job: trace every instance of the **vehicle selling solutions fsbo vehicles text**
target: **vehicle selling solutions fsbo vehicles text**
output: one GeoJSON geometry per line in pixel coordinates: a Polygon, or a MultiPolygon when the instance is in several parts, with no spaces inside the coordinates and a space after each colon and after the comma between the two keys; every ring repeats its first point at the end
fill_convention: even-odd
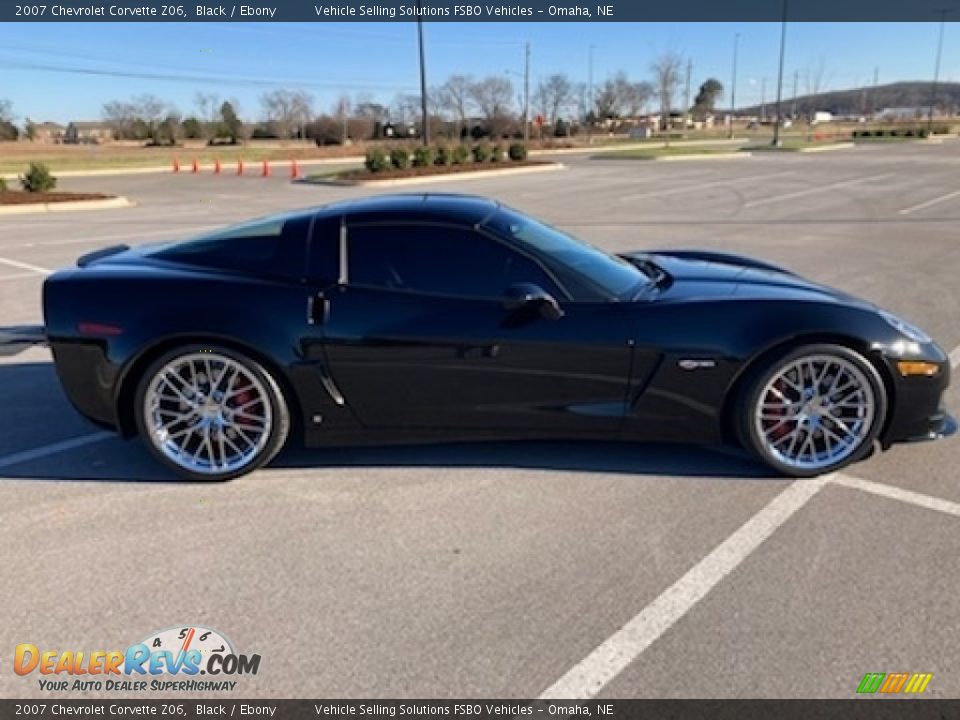
{"type": "Polygon", "coordinates": [[[456,5],[449,7],[433,7],[429,6],[419,7],[412,5],[389,6],[369,5],[352,6],[342,5],[314,5],[316,15],[322,17],[340,18],[359,17],[381,17],[385,18],[408,17],[477,17],[481,16],[492,17],[533,17],[532,8],[515,5],[456,5]]]}

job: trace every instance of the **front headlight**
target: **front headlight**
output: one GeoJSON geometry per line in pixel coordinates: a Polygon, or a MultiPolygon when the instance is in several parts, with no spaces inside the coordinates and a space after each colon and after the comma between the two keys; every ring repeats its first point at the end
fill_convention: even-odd
{"type": "Polygon", "coordinates": [[[889,324],[904,336],[917,343],[928,343],[933,341],[923,330],[891,313],[883,310],[879,310],[880,316],[889,324]]]}

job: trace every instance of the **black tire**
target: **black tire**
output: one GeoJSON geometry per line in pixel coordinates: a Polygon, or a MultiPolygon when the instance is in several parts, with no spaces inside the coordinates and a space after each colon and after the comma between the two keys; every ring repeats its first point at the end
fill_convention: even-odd
{"type": "Polygon", "coordinates": [[[233,349],[216,345],[189,344],[172,349],[159,356],[146,370],[138,381],[134,402],[134,413],[138,431],[144,443],[153,456],[183,479],[196,482],[223,482],[251,472],[270,462],[283,447],[290,432],[291,422],[288,407],[282,391],[277,382],[265,368],[249,357],[233,349]],[[255,453],[238,466],[222,470],[205,470],[200,472],[180,464],[160,448],[148,421],[147,394],[156,376],[163,368],[176,361],[199,353],[215,358],[226,358],[235,363],[259,383],[258,390],[262,389],[265,404],[269,405],[269,428],[255,453]]]}
{"type": "MultiPolygon", "coordinates": [[[[781,474],[796,477],[812,477],[829,473],[861,460],[872,452],[874,444],[886,418],[888,401],[884,383],[875,367],[859,353],[847,347],[833,344],[814,344],[796,347],[757,367],[746,380],[737,407],[736,419],[738,435],[744,447],[760,460],[781,474]],[[856,416],[852,422],[859,429],[855,436],[846,428],[841,429],[829,415],[824,419],[816,412],[811,413],[813,419],[805,422],[815,423],[814,440],[810,442],[811,456],[807,463],[816,465],[805,467],[799,464],[803,462],[803,447],[800,448],[800,460],[789,461],[788,453],[772,447],[767,435],[776,430],[788,434],[800,424],[774,419],[761,420],[757,416],[765,391],[768,404],[774,390],[767,388],[781,373],[799,360],[807,358],[834,358],[843,369],[852,366],[860,373],[851,372],[847,379],[858,381],[863,388],[861,399],[864,407],[839,411],[848,413],[862,412],[863,428],[856,424],[856,416]],[[826,449],[820,461],[815,442],[826,442],[825,434],[829,432],[834,439],[838,436],[831,428],[845,438],[855,437],[847,448],[832,461],[826,449]],[[768,423],[765,435],[762,429],[764,421],[768,423]],[[868,403],[872,403],[872,410],[866,410],[868,403]]],[[[824,387],[822,383],[816,392],[818,397],[824,397],[828,403],[834,398],[830,392],[820,395],[824,387]]],[[[786,437],[783,442],[784,449],[792,441],[786,437]]],[[[787,392],[800,394],[792,386],[787,392]]]]}

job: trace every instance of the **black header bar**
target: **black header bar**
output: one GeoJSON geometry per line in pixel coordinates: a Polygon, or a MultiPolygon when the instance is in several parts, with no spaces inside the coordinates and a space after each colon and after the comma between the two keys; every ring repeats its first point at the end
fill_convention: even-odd
{"type": "MultiPolygon", "coordinates": [[[[777,0],[682,0],[597,0],[574,2],[542,0],[485,0],[474,5],[467,0],[424,0],[420,5],[414,0],[249,0],[245,2],[185,2],[181,0],[29,0],[0,3],[0,22],[315,22],[320,27],[327,22],[408,22],[420,19],[431,22],[680,22],[691,21],[736,22],[781,21],[784,3],[777,0]]],[[[794,0],[789,4],[787,19],[794,22],[844,22],[939,21],[945,2],[940,0],[794,0]]]]}

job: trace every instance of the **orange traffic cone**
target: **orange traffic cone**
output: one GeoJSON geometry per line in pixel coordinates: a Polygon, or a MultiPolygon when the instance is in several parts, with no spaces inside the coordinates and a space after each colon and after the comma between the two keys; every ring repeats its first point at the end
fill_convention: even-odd
{"type": "Polygon", "coordinates": [[[193,158],[192,163],[192,173],[196,174],[199,173],[199,167],[198,162],[196,158],[193,158]]]}
{"type": "Polygon", "coordinates": [[[173,166],[172,170],[175,174],[180,172],[180,165],[178,157],[174,156],[173,161],[173,166]]]}
{"type": "Polygon", "coordinates": [[[241,177],[244,173],[244,165],[242,159],[238,160],[237,168],[237,172],[236,174],[241,177]]]}
{"type": "Polygon", "coordinates": [[[271,176],[271,171],[268,160],[264,159],[262,165],[262,177],[267,177],[271,176]]]}
{"type": "Polygon", "coordinates": [[[290,175],[291,179],[297,179],[301,177],[300,170],[296,158],[291,161],[290,175]]]}
{"type": "Polygon", "coordinates": [[[221,164],[219,158],[215,158],[214,165],[214,174],[221,174],[221,169],[222,171],[221,164]]]}

